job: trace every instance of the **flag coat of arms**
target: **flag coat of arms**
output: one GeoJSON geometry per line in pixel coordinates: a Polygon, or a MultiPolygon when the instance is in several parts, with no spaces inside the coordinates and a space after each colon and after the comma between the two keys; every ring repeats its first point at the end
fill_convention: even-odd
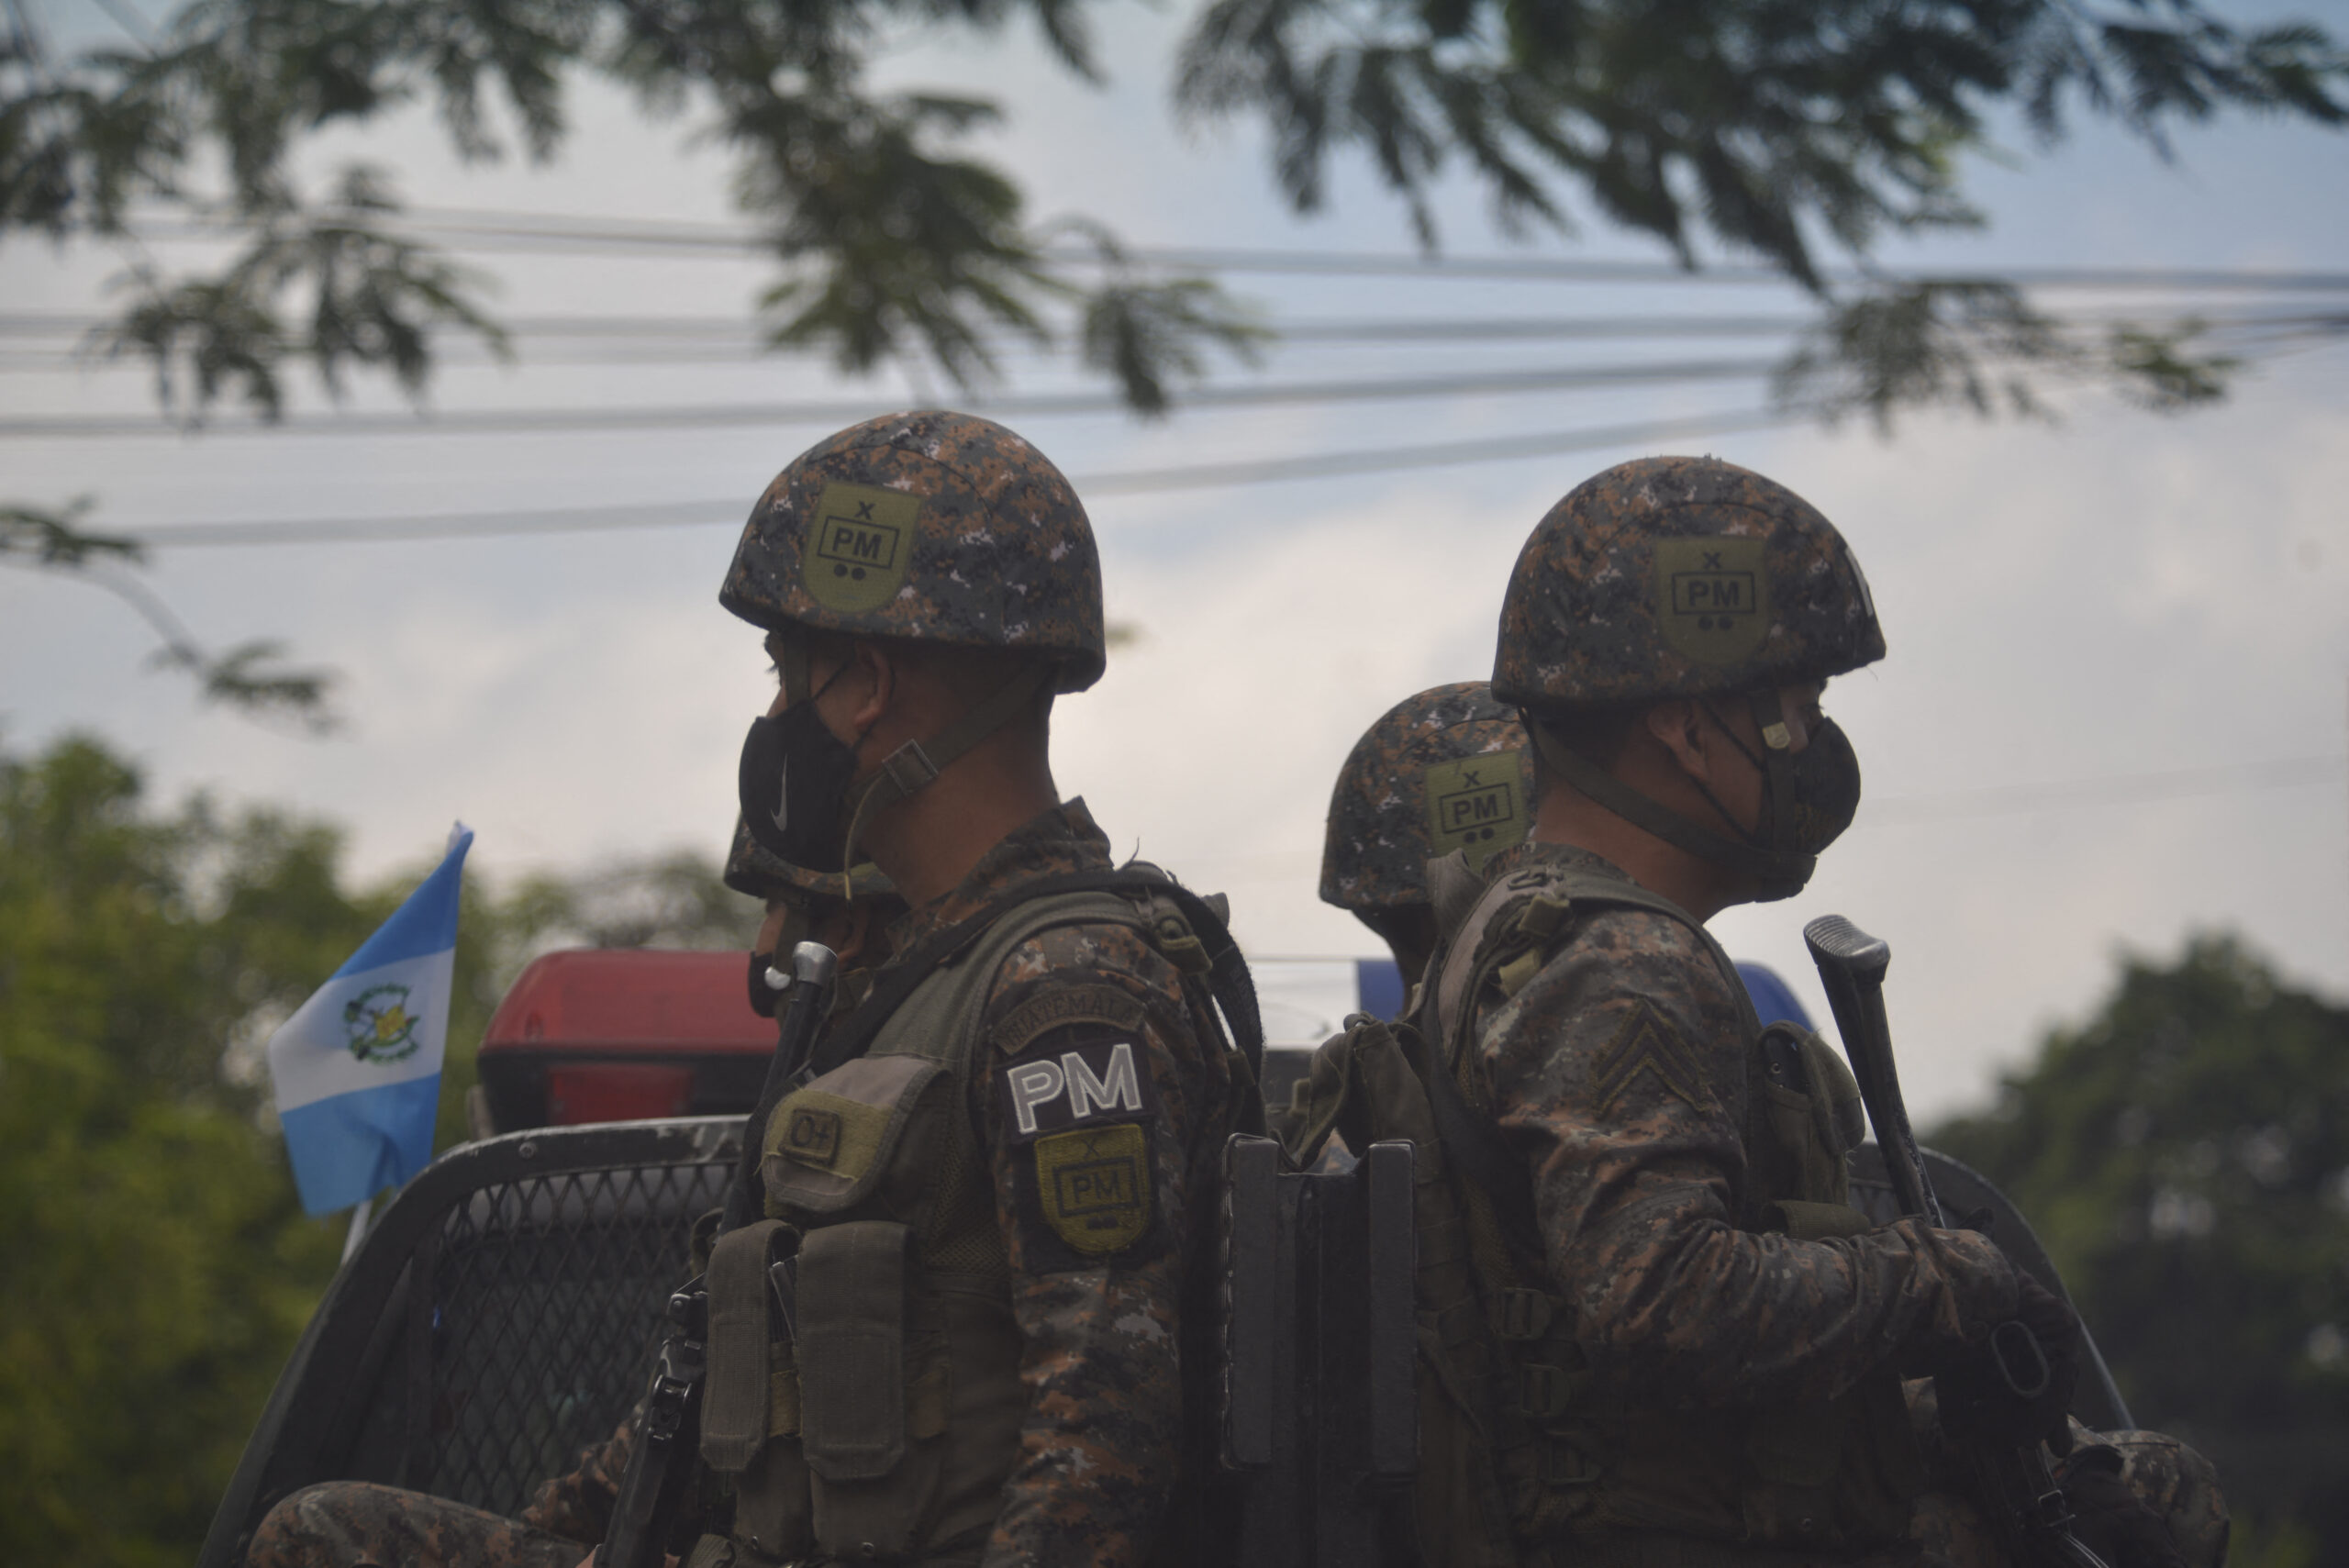
{"type": "Polygon", "coordinates": [[[441,863],[270,1040],[267,1056],[280,1122],[304,1208],[314,1216],[349,1207],[405,1182],[429,1162],[452,978],[462,864],[474,835],[460,824],[441,863]]]}

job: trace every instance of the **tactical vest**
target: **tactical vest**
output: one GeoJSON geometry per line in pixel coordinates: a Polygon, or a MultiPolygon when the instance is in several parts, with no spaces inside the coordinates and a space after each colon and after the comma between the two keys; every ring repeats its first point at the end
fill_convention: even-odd
{"type": "Polygon", "coordinates": [[[920,983],[882,1026],[868,1050],[782,1098],[768,1124],[762,1163],[767,1218],[720,1238],[709,1265],[709,1372],[702,1420],[702,1458],[735,1483],[734,1559],[755,1565],[811,1559],[943,1565],[976,1563],[1016,1461],[1028,1396],[1019,1375],[1021,1350],[992,1181],[968,1111],[989,988],[1012,949],[1052,928],[1079,924],[1132,928],[1192,974],[1200,946],[1169,906],[1092,891],[1048,895],[1017,906],[920,983]]]}
{"type": "MultiPolygon", "coordinates": [[[[1609,1568],[1692,1568],[1769,1561],[1776,1553],[1854,1553],[1904,1542],[1911,1503],[1926,1483],[1896,1371],[1883,1366],[1836,1399],[1797,1405],[1676,1409],[1631,1398],[1592,1396],[1586,1359],[1531,1224],[1530,1177],[1517,1167],[1462,1205],[1496,1360],[1492,1417],[1497,1464],[1521,1555],[1609,1568]]],[[[1609,908],[1647,909],[1693,930],[1738,1002],[1748,1040],[1743,1139],[1749,1169],[1735,1227],[1811,1240],[1860,1234],[1872,1223],[1850,1204],[1844,1158],[1865,1131],[1858,1086],[1837,1053],[1816,1036],[1784,1021],[1762,1029],[1733,965],[1704,926],[1675,904],[1628,881],[1588,872],[1538,865],[1495,880],[1433,963],[1418,1020],[1434,1040],[1431,1096],[1455,1169],[1475,1177],[1474,1138],[1454,1139],[1464,1107],[1484,1129],[1483,1154],[1501,1149],[1486,1111],[1470,1029],[1480,997],[1513,997],[1551,959],[1581,915],[1609,908]]]]}

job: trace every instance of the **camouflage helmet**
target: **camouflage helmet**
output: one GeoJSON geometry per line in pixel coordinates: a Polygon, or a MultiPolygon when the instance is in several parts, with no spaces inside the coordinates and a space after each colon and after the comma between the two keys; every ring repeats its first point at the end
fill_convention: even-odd
{"type": "Polygon", "coordinates": [[[886,416],[837,433],[795,459],[765,490],[747,523],[719,596],[724,608],[770,630],[789,623],[829,631],[1034,651],[1054,659],[1054,689],[1073,693],[1095,684],[1105,667],[1105,639],[1098,553],[1085,510],[1065,477],[1049,460],[1009,429],[982,417],[927,409],[886,416]]]}
{"type": "MultiPolygon", "coordinates": [[[[788,896],[795,892],[838,899],[843,896],[843,882],[840,873],[821,873],[791,864],[757,843],[739,814],[731,845],[722,873],[723,884],[733,891],[763,900],[788,896]]],[[[871,898],[896,895],[895,884],[869,861],[857,863],[848,874],[845,894],[851,898],[871,898]]]]}
{"type": "Polygon", "coordinates": [[[1430,904],[1425,862],[1461,848],[1478,871],[1493,852],[1524,838],[1535,793],[1529,739],[1514,710],[1496,701],[1486,684],[1465,683],[1435,687],[1398,703],[1371,727],[1354,746],[1339,775],[1329,811],[1319,895],[1323,901],[1359,913],[1430,904]]]}
{"type": "Polygon", "coordinates": [[[1820,513],[1790,490],[1757,473],[1709,458],[1664,457],[1633,461],[1607,470],[1572,490],[1535,527],[1512,571],[1502,612],[1492,687],[1497,700],[1519,706],[1613,705],[1734,692],[1838,674],[1884,657],[1885,645],[1867,586],[1846,542],[1820,513]]]}

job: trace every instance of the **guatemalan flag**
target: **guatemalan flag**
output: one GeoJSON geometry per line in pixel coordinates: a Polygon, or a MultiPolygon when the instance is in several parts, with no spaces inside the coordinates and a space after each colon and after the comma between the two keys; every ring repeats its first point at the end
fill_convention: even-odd
{"type": "Polygon", "coordinates": [[[367,1201],[386,1187],[403,1184],[429,1162],[452,978],[462,864],[474,835],[458,823],[441,864],[270,1040],[267,1055],[282,1129],[304,1207],[311,1215],[323,1215],[367,1201]]]}

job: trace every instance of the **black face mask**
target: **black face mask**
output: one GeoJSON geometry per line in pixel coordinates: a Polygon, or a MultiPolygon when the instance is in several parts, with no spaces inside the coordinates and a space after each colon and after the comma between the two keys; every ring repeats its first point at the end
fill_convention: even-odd
{"type": "Polygon", "coordinates": [[[742,750],[738,774],[738,792],[743,818],[754,841],[789,864],[818,873],[842,872],[845,806],[859,766],[854,749],[835,737],[825,724],[812,696],[775,714],[752,720],[742,750]]]}
{"type": "MultiPolygon", "coordinates": [[[[1799,894],[1809,880],[1817,855],[1835,840],[1853,822],[1861,796],[1861,775],[1856,755],[1847,737],[1832,720],[1821,718],[1800,752],[1776,748],[1757,756],[1708,703],[1705,709],[1723,736],[1753,763],[1764,780],[1761,817],[1755,830],[1740,835],[1757,855],[1751,858],[1761,884],[1756,902],[1778,901],[1799,894]]],[[[1750,698],[1753,717],[1765,734],[1782,721],[1776,692],[1763,692],[1750,698]]],[[[1715,801],[1715,810],[1734,828],[1734,819],[1715,801]]]]}
{"type": "MultiPolygon", "coordinates": [[[[1754,830],[1747,831],[1714,799],[1714,811],[1733,837],[1678,815],[1568,748],[1536,714],[1526,715],[1543,763],[1591,800],[1677,848],[1738,873],[1753,884],[1752,902],[1788,899],[1802,891],[1815,869],[1816,855],[1850,826],[1861,795],[1859,765],[1852,746],[1839,727],[1823,718],[1800,753],[1775,747],[1757,756],[1707,702],[1703,708],[1720,729],[1760,771],[1764,783],[1761,817],[1754,830]]],[[[1754,694],[1751,708],[1765,735],[1783,721],[1776,691],[1754,694]]]]}
{"type": "Polygon", "coordinates": [[[1790,848],[1816,856],[1848,829],[1855,817],[1862,792],[1861,772],[1855,752],[1844,732],[1831,720],[1822,720],[1811,732],[1806,749],[1789,758],[1787,801],[1773,804],[1774,814],[1784,816],[1790,848]]]}

